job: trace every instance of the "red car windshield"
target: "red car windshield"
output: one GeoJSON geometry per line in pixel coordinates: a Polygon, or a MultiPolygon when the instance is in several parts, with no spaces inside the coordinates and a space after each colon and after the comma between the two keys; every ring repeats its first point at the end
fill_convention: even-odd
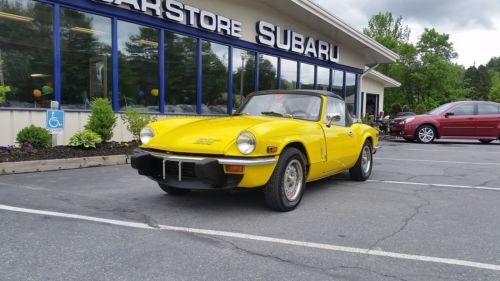
{"type": "Polygon", "coordinates": [[[428,114],[433,115],[439,115],[445,112],[451,105],[451,103],[446,104],[442,105],[435,109],[429,112],[428,113],[428,114]]]}

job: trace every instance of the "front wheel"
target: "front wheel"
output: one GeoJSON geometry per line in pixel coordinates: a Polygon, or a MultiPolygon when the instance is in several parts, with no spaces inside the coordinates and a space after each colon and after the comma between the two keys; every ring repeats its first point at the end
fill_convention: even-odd
{"type": "Polygon", "coordinates": [[[492,142],[494,140],[490,140],[480,139],[479,141],[484,144],[488,144],[492,142]]]}
{"type": "Polygon", "coordinates": [[[306,184],[306,162],[305,157],[301,151],[295,148],[287,148],[281,155],[277,165],[269,181],[266,185],[264,190],[264,194],[267,205],[272,209],[283,212],[290,211],[296,208],[300,204],[306,184]]]}
{"type": "Polygon", "coordinates": [[[354,167],[349,170],[351,179],[358,181],[366,181],[370,177],[372,169],[373,163],[372,145],[370,140],[366,140],[356,163],[354,167]]]}
{"type": "Polygon", "coordinates": [[[418,142],[426,144],[432,143],[435,139],[436,137],[436,133],[435,128],[429,125],[424,125],[420,127],[419,127],[416,132],[416,137],[418,141],[418,142]]]}
{"type": "Polygon", "coordinates": [[[163,184],[160,183],[159,186],[161,189],[167,193],[172,196],[180,196],[185,195],[191,192],[191,190],[189,189],[182,189],[173,187],[163,184]]]}

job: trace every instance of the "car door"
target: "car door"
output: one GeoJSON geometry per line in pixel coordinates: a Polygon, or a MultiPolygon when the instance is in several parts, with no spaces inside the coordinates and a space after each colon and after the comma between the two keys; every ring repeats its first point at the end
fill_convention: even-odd
{"type": "Polygon", "coordinates": [[[476,105],[475,103],[463,103],[457,105],[453,107],[445,113],[443,117],[439,120],[441,125],[440,136],[443,137],[471,137],[475,135],[475,131],[476,105]]]}
{"type": "Polygon", "coordinates": [[[499,106],[494,103],[478,103],[478,113],[475,119],[475,123],[476,135],[477,137],[498,138],[497,126],[500,121],[500,117],[499,106]]]}
{"type": "Polygon", "coordinates": [[[351,151],[355,142],[353,133],[350,128],[350,122],[346,119],[347,115],[344,101],[337,98],[327,97],[327,101],[324,120],[321,125],[325,134],[326,146],[326,156],[327,162],[325,166],[324,174],[332,174],[349,168],[348,164],[351,160],[353,156],[351,151]],[[342,120],[332,123],[330,127],[328,127],[326,116],[329,113],[340,114],[342,120]]]}

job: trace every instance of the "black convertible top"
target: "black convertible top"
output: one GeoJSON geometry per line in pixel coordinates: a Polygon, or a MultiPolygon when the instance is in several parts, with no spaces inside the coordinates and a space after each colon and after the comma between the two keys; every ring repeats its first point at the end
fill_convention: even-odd
{"type": "Polygon", "coordinates": [[[248,97],[255,96],[255,95],[274,94],[303,94],[317,96],[328,96],[340,99],[340,100],[344,100],[343,98],[338,95],[328,91],[324,90],[319,90],[299,89],[295,89],[291,90],[269,90],[259,91],[251,93],[248,97]]]}

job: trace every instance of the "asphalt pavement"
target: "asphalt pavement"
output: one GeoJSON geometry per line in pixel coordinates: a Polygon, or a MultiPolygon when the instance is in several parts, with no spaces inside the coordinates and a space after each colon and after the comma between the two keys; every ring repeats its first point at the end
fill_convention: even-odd
{"type": "Polygon", "coordinates": [[[309,185],[299,208],[289,213],[277,213],[266,208],[261,190],[237,191],[196,192],[184,197],[169,197],[151,181],[139,175],[128,166],[119,166],[7,176],[0,176],[0,280],[262,280],[500,280],[500,143],[484,144],[462,141],[442,141],[428,145],[398,141],[383,141],[381,150],[376,154],[372,178],[366,182],[351,182],[346,173],[309,185]]]}

